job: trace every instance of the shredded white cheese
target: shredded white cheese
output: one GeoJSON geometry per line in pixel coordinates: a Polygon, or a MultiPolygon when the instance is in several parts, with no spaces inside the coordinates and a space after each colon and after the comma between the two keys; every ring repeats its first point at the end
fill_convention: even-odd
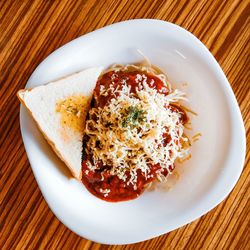
{"type": "Polygon", "coordinates": [[[137,171],[141,170],[142,174],[147,178],[152,177],[150,173],[150,165],[160,164],[161,168],[157,173],[157,179],[164,182],[165,176],[161,174],[165,169],[171,174],[171,168],[177,158],[181,159],[188,155],[188,149],[183,147],[183,142],[189,140],[183,135],[184,127],[180,121],[181,115],[169,108],[165,108],[170,104],[185,99],[184,93],[178,90],[172,91],[169,95],[162,94],[168,90],[162,88],[162,93],[157,92],[157,90],[152,88],[153,83],[150,82],[151,88],[147,83],[147,77],[143,74],[136,74],[136,80],[138,87],[135,94],[131,92],[131,87],[126,84],[126,79],[123,83],[122,89],[115,89],[112,83],[107,90],[101,85],[100,94],[106,96],[111,93],[116,96],[103,108],[92,108],[89,113],[90,118],[86,123],[86,134],[89,139],[86,146],[86,152],[91,152],[93,165],[88,161],[87,165],[90,171],[94,171],[102,161],[103,165],[111,166],[110,175],[116,175],[128,185],[132,184],[136,190],[137,175],[137,171]],[[133,109],[140,111],[140,121],[135,120],[133,124],[124,124],[128,115],[128,110],[133,109]],[[164,134],[170,135],[170,141],[166,142],[164,134]],[[96,117],[92,120],[91,117],[96,117]]]}

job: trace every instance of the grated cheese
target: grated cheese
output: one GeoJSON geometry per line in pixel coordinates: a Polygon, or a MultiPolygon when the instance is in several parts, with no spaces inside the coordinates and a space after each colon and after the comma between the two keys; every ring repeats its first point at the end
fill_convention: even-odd
{"type": "MultiPolygon", "coordinates": [[[[172,91],[167,95],[163,94],[170,88],[162,88],[162,93],[157,92],[157,90],[152,88],[152,83],[147,84],[147,76],[144,74],[137,74],[135,82],[139,83],[135,93],[130,92],[131,86],[127,85],[126,80],[124,80],[122,88],[114,89],[112,82],[107,90],[102,85],[100,91],[100,95],[106,96],[112,93],[114,96],[106,106],[102,108],[93,108],[89,111],[90,119],[86,123],[86,128],[85,132],[89,139],[86,146],[86,152],[91,152],[92,156],[93,164],[88,161],[87,164],[89,171],[93,171],[98,168],[98,163],[102,162],[103,165],[111,166],[110,175],[116,175],[128,185],[132,184],[136,191],[137,175],[138,169],[147,178],[151,178],[150,169],[150,165],[160,164],[161,168],[157,173],[157,179],[162,182],[167,178],[162,173],[165,169],[171,174],[171,168],[176,160],[188,157],[188,148],[183,148],[183,143],[188,141],[184,134],[184,127],[180,120],[181,114],[165,107],[172,103],[177,103],[181,100],[185,100],[185,94],[177,89],[172,91]],[[128,116],[128,110],[132,108],[140,110],[140,114],[142,119],[131,126],[124,126],[123,120],[128,116]],[[164,142],[164,133],[170,134],[171,139],[168,143],[164,142]]],[[[116,78],[115,74],[111,79],[116,78]]]]}

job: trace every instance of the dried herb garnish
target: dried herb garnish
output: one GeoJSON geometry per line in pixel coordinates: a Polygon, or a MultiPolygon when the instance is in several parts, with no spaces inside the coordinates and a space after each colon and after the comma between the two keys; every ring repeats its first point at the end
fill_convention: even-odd
{"type": "Polygon", "coordinates": [[[125,117],[122,121],[122,127],[124,128],[128,127],[133,128],[138,125],[142,122],[145,121],[145,111],[141,110],[136,106],[131,106],[126,109],[126,112],[125,117]]]}

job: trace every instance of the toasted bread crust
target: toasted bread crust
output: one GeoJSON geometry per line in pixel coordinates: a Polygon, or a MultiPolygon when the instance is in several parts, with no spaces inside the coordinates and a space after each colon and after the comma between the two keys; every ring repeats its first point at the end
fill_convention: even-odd
{"type": "MultiPolygon", "coordinates": [[[[31,91],[36,89],[37,87],[33,88],[27,89],[22,89],[17,92],[17,96],[21,103],[28,111],[30,113],[42,134],[53,150],[56,154],[66,165],[72,174],[73,177],[79,180],[81,180],[82,175],[81,170],[79,168],[81,165],[81,159],[79,159],[79,164],[76,165],[79,167],[74,167],[73,163],[68,162],[63,155],[63,151],[58,149],[55,141],[52,140],[48,135],[44,126],[43,125],[43,129],[39,123],[40,121],[36,119],[36,115],[33,114],[32,110],[27,103],[27,100],[25,100],[26,95],[31,91]]],[[[90,94],[93,90],[95,86],[98,77],[102,70],[102,69],[103,68],[99,67],[97,68],[93,68],[88,70],[76,73],[73,74],[69,76],[63,77],[56,81],[54,81],[44,85],[45,86],[51,84],[57,84],[61,81],[70,78],[69,82],[72,79],[78,79],[78,84],[79,82],[79,77],[81,77],[81,80],[85,80],[86,77],[88,83],[85,91],[86,93],[90,94]],[[76,76],[76,78],[73,77],[76,76]],[[84,72],[85,71],[86,75],[84,72]],[[78,76],[76,75],[79,74],[78,76]]],[[[77,148],[77,153],[79,154],[78,150],[77,148]]],[[[69,83],[72,84],[72,82],[69,83]]]]}
{"type": "Polygon", "coordinates": [[[25,93],[29,92],[27,91],[32,91],[32,87],[31,89],[26,89],[28,90],[22,89],[17,92],[17,97],[18,97],[22,105],[27,109],[29,113],[33,118],[36,124],[40,131],[43,135],[46,140],[51,147],[53,151],[54,151],[61,161],[62,161],[66,164],[75,179],[81,180],[82,174],[80,171],[80,175],[74,171],[74,170],[66,160],[61,154],[57,148],[53,141],[51,141],[43,130],[39,125],[39,124],[33,115],[32,111],[29,108],[25,103],[24,100],[25,93]]]}

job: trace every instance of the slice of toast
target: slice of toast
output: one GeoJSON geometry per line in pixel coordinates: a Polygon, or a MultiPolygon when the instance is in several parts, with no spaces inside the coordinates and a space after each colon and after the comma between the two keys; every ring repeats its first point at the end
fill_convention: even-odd
{"type": "Polygon", "coordinates": [[[55,152],[68,167],[76,179],[81,179],[81,165],[82,141],[85,125],[85,120],[87,112],[97,80],[102,70],[102,67],[95,67],[80,72],[50,83],[30,89],[25,89],[18,91],[17,95],[23,105],[28,109],[42,133],[55,152]]]}

